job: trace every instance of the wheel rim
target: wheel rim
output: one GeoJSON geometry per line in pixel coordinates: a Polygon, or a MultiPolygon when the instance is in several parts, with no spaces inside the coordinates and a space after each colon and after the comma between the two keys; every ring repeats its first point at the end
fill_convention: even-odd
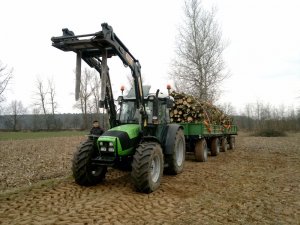
{"type": "Polygon", "coordinates": [[[161,168],[160,167],[160,159],[158,155],[155,155],[152,160],[151,163],[150,173],[152,181],[155,183],[157,182],[160,176],[160,172],[161,168]]]}
{"type": "Polygon", "coordinates": [[[100,175],[102,173],[103,167],[102,166],[96,167],[98,166],[93,166],[90,171],[90,172],[92,176],[96,176],[96,177],[100,175]]]}
{"type": "Polygon", "coordinates": [[[184,156],[184,144],[182,139],[180,138],[178,143],[177,144],[175,151],[176,157],[176,162],[178,166],[181,166],[183,162],[184,156]]]}

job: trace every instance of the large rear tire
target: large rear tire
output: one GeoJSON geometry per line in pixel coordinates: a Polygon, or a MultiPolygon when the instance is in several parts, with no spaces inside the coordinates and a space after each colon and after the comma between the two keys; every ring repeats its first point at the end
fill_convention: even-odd
{"type": "Polygon", "coordinates": [[[95,185],[103,180],[107,171],[107,167],[105,166],[98,166],[92,165],[92,158],[96,157],[99,153],[98,154],[97,149],[94,148],[93,140],[88,140],[84,142],[77,148],[77,150],[74,154],[73,160],[72,163],[72,167],[73,177],[75,178],[75,182],[80,185],[87,186],[95,185]]]}
{"type": "Polygon", "coordinates": [[[226,152],[227,150],[228,145],[227,140],[227,138],[222,138],[221,143],[221,150],[220,148],[221,152],[226,152]]]}
{"type": "Polygon", "coordinates": [[[198,141],[197,142],[195,146],[195,158],[197,162],[206,162],[208,157],[207,158],[208,154],[207,144],[205,139],[202,139],[198,141]]]}
{"type": "Polygon", "coordinates": [[[133,180],[133,182],[138,191],[146,193],[150,193],[154,191],[158,188],[160,184],[163,171],[163,164],[164,166],[162,149],[159,143],[153,142],[147,142],[140,144],[137,148],[133,158],[131,175],[133,180]]]}
{"type": "Polygon", "coordinates": [[[217,156],[219,154],[220,150],[219,138],[213,138],[211,141],[211,155],[213,156],[217,156]]]}
{"type": "Polygon", "coordinates": [[[183,170],[185,158],[186,147],[184,134],[182,129],[178,129],[177,134],[176,132],[175,142],[172,154],[170,155],[165,155],[165,161],[166,161],[168,165],[165,171],[167,174],[171,174],[175,175],[181,173],[183,170]]]}

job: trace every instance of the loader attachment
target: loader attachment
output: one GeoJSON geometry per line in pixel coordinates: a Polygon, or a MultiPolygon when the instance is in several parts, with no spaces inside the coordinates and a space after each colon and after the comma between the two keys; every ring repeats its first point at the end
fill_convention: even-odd
{"type": "Polygon", "coordinates": [[[75,99],[78,100],[80,96],[81,72],[81,60],[84,60],[90,67],[95,69],[99,73],[101,80],[101,87],[100,106],[109,110],[111,128],[117,125],[116,118],[116,112],[113,95],[107,63],[107,59],[113,56],[118,56],[126,67],[127,65],[131,70],[134,83],[134,87],[137,107],[141,115],[141,121],[140,125],[142,130],[147,126],[147,114],[145,110],[144,97],[141,76],[141,67],[138,60],[134,58],[134,57],[127,48],[113,31],[112,27],[105,23],[101,24],[102,30],[95,33],[79,35],[75,35],[74,32],[66,28],[62,30],[64,35],[51,38],[52,42],[52,46],[64,51],[72,51],[76,53],[76,74],[75,95],[75,99]]]}

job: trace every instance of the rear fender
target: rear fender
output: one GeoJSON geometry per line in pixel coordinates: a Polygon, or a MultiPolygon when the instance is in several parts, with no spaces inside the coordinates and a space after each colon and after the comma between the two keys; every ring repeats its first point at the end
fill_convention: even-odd
{"type": "Polygon", "coordinates": [[[156,142],[160,144],[161,144],[158,138],[154,136],[144,136],[141,141],[142,142],[156,142]]]}
{"type": "Polygon", "coordinates": [[[181,125],[177,124],[171,124],[167,125],[167,127],[166,136],[163,147],[164,151],[164,154],[171,155],[173,152],[174,146],[175,144],[176,134],[179,129],[182,129],[183,131],[183,127],[181,125]]]}

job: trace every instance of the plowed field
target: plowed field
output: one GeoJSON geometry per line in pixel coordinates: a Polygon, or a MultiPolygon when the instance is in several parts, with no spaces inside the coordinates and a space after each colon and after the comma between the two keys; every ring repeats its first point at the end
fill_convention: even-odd
{"type": "Polygon", "coordinates": [[[198,163],[194,161],[193,156],[188,156],[183,173],[176,176],[164,176],[160,187],[156,192],[149,194],[136,193],[132,184],[129,172],[125,172],[114,169],[109,169],[105,182],[93,187],[81,187],[75,184],[70,176],[70,162],[74,148],[81,138],[51,138],[43,140],[5,141],[0,142],[1,193],[0,198],[0,224],[147,224],[300,224],[300,134],[291,134],[287,137],[277,138],[268,138],[250,137],[242,133],[236,140],[236,147],[234,151],[230,150],[215,157],[209,157],[209,161],[205,163],[198,163]],[[62,177],[53,181],[38,181],[42,179],[47,179],[53,177],[62,177]],[[40,148],[44,143],[48,143],[50,147],[40,148]],[[26,185],[21,190],[12,188],[26,185]],[[31,184],[30,188],[26,187],[31,184]]]}

